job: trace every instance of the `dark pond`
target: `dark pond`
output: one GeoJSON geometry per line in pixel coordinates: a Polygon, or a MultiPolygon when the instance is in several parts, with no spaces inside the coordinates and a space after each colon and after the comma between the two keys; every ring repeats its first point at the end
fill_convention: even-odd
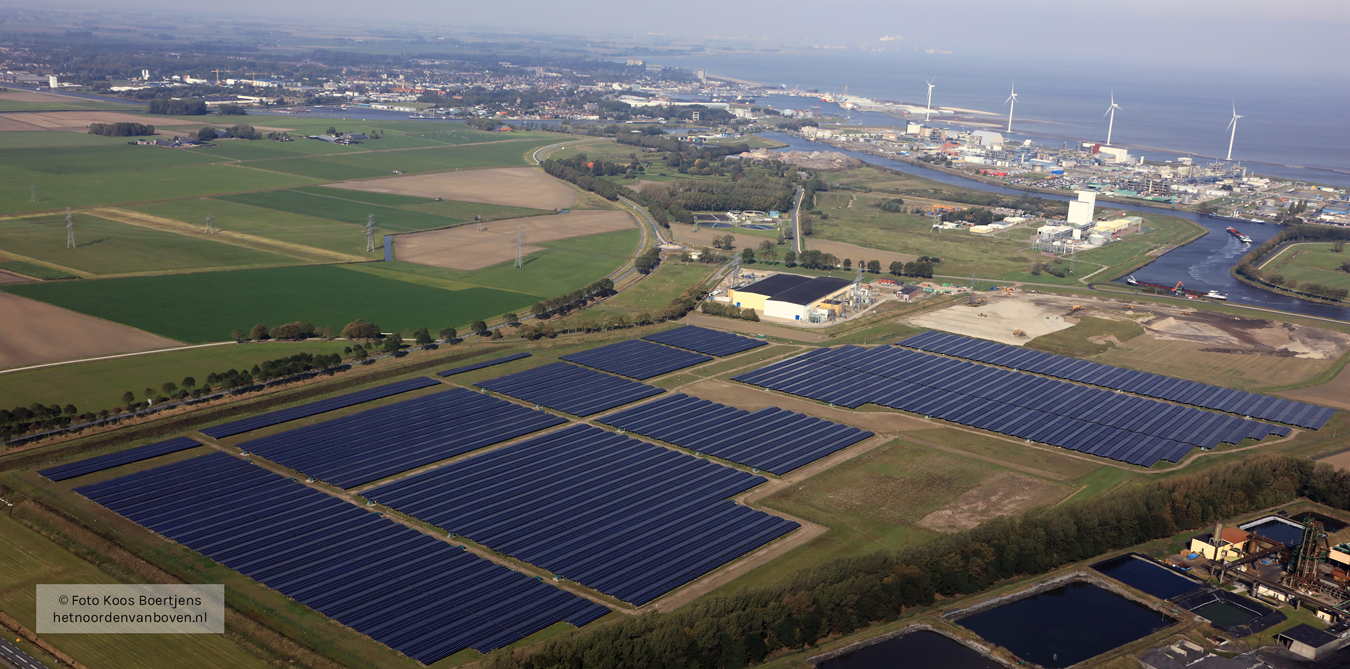
{"type": "Polygon", "coordinates": [[[1292,526],[1279,520],[1269,520],[1258,525],[1245,528],[1247,532],[1260,535],[1280,542],[1291,548],[1297,546],[1301,543],[1303,532],[1301,528],[1292,526]]]}
{"type": "Polygon", "coordinates": [[[1005,647],[1021,658],[1051,669],[1068,667],[1149,635],[1173,624],[1174,620],[1133,601],[1091,583],[1075,582],[963,618],[958,622],[993,644],[1005,647]]]}
{"type": "Polygon", "coordinates": [[[940,667],[944,669],[996,669],[1003,666],[945,635],[926,630],[921,630],[863,648],[817,665],[821,669],[927,669],[940,667]]]}
{"type": "Polygon", "coordinates": [[[1325,531],[1329,533],[1339,532],[1347,527],[1347,523],[1338,519],[1314,512],[1303,512],[1290,517],[1292,521],[1301,522],[1306,519],[1310,519],[1321,522],[1325,531]]]}
{"type": "Polygon", "coordinates": [[[1200,587],[1200,584],[1179,574],[1167,567],[1130,555],[1126,555],[1093,565],[1094,569],[1116,580],[1161,599],[1167,600],[1200,587]]]}
{"type": "Polygon", "coordinates": [[[1193,610],[1193,612],[1225,628],[1242,624],[1259,617],[1259,613],[1226,601],[1216,601],[1193,610]]]}

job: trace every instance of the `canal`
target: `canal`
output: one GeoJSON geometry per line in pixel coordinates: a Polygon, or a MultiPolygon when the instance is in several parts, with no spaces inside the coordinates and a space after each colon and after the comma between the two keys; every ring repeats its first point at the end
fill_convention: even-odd
{"type": "MultiPolygon", "coordinates": [[[[1236,224],[1193,213],[1140,205],[1105,202],[1102,207],[1168,215],[1192,221],[1206,229],[1207,233],[1193,242],[1169,252],[1132,274],[1140,281],[1172,286],[1181,281],[1190,289],[1205,292],[1212,290],[1227,294],[1230,303],[1350,322],[1350,308],[1322,304],[1270,292],[1244,284],[1230,275],[1229,270],[1247,252],[1247,247],[1225,231],[1231,225],[1253,239],[1253,244],[1258,245],[1276,235],[1283,228],[1274,225],[1236,224]]],[[[761,136],[787,144],[782,150],[819,151],[835,151],[869,163],[950,185],[1021,197],[1024,191],[992,185],[894,160],[776,133],[762,133],[761,136]]],[[[1031,193],[1039,197],[1067,201],[1075,198],[1055,194],[1031,193]]],[[[1123,276],[1118,282],[1125,286],[1123,276]]]]}

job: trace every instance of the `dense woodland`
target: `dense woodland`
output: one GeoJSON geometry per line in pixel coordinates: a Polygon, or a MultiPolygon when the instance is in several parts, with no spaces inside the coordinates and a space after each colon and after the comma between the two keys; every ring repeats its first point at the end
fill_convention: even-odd
{"type": "Polygon", "coordinates": [[[1214,522],[1288,502],[1300,496],[1341,509],[1350,508],[1350,476],[1306,459],[1264,454],[1230,465],[1117,490],[1107,497],[990,520],[973,530],[944,536],[898,554],[878,553],[839,560],[794,574],[773,585],[723,597],[704,599],[670,613],[649,613],[554,639],[532,648],[491,653],[485,663],[492,669],[688,669],[727,669],[760,663],[772,654],[810,647],[823,639],[898,618],[933,603],[936,595],[955,597],[979,592],[1010,578],[1034,575],[1110,552],[1208,526],[1214,522]]]}
{"type": "Polygon", "coordinates": [[[147,136],[155,134],[155,126],[129,122],[116,122],[114,123],[92,123],[88,128],[88,133],[103,136],[117,137],[134,136],[147,136]]]}

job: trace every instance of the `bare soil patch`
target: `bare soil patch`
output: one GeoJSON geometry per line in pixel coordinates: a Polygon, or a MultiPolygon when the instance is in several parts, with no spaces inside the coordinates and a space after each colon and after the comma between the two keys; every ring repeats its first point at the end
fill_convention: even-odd
{"type": "MultiPolygon", "coordinates": [[[[420,264],[463,270],[480,269],[513,259],[515,255],[513,240],[522,227],[527,242],[541,242],[629,229],[638,225],[633,217],[625,211],[579,211],[566,214],[503,220],[484,224],[484,230],[479,233],[474,225],[396,236],[395,241],[398,259],[420,264]]],[[[523,249],[526,254],[543,248],[527,243],[523,249]]]]}
{"type": "Polygon", "coordinates": [[[1350,451],[1344,451],[1319,459],[1316,462],[1330,464],[1335,468],[1342,471],[1350,471],[1350,451]]]}
{"type": "Polygon", "coordinates": [[[984,481],[940,509],[929,514],[919,521],[920,526],[942,532],[953,532],[971,529],[983,522],[997,516],[1017,514],[1033,507],[1053,503],[1064,497],[1068,492],[1064,486],[1037,479],[1016,472],[1000,472],[984,481]]]}
{"type": "Polygon", "coordinates": [[[180,125],[201,125],[201,122],[188,121],[167,117],[149,117],[144,115],[105,111],[82,111],[80,112],[47,112],[22,114],[20,118],[12,119],[43,130],[70,130],[85,131],[90,123],[111,123],[124,122],[149,124],[158,127],[180,125]]]}
{"type": "Polygon", "coordinates": [[[4,284],[27,283],[36,281],[36,279],[29,277],[17,274],[0,269],[0,284],[4,284]]]}
{"type": "Polygon", "coordinates": [[[5,293],[0,294],[0,343],[0,367],[7,368],[63,360],[178,346],[180,343],[135,329],[5,293]]]}
{"type": "Polygon", "coordinates": [[[987,304],[971,306],[963,300],[944,308],[923,313],[906,321],[913,325],[1019,346],[1036,337],[1069,328],[1078,322],[1076,318],[1065,316],[1076,301],[1052,296],[1016,292],[1009,296],[993,291],[986,294],[987,304]],[[1026,333],[1026,337],[1015,336],[1013,332],[1020,329],[1026,333]]]}
{"type": "Polygon", "coordinates": [[[30,91],[11,91],[0,93],[0,99],[21,102],[55,103],[68,102],[75,102],[72,98],[55,94],[30,91]]]}
{"type": "Polygon", "coordinates": [[[751,411],[772,407],[779,408],[865,429],[880,434],[886,434],[929,429],[934,426],[929,422],[892,411],[861,411],[833,408],[781,393],[772,393],[744,384],[710,379],[683,386],[677,391],[696,397],[751,411]]]}
{"type": "Polygon", "coordinates": [[[394,177],[329,184],[330,187],[371,192],[380,192],[423,197],[439,197],[443,199],[542,209],[571,208],[577,203],[577,193],[573,188],[535,168],[517,167],[458,171],[394,177]]]}
{"type": "Polygon", "coordinates": [[[0,115],[0,132],[29,131],[39,131],[45,129],[38,126],[25,123],[17,117],[22,115],[8,114],[0,115]]]}

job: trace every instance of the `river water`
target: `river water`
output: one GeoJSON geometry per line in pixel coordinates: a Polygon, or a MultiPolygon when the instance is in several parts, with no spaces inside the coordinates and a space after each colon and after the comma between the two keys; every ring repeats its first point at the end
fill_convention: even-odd
{"type": "MultiPolygon", "coordinates": [[[[1232,277],[1229,271],[1248,249],[1225,231],[1231,224],[1252,239],[1255,246],[1275,236],[1283,228],[1275,225],[1237,224],[1192,213],[1139,205],[1111,203],[1102,203],[1103,208],[1158,213],[1193,221],[1206,229],[1207,234],[1188,244],[1173,250],[1133,273],[1137,280],[1164,285],[1174,285],[1180,280],[1189,289],[1203,291],[1216,290],[1227,295],[1231,303],[1350,322],[1350,308],[1322,304],[1274,293],[1250,286],[1232,277]]],[[[1023,191],[993,185],[881,157],[776,133],[762,133],[764,137],[789,144],[781,150],[834,151],[880,166],[947,184],[1020,197],[1023,191]]],[[[1032,193],[1040,197],[1067,201],[1075,198],[1052,194],[1032,193]]],[[[1124,285],[1124,278],[1116,282],[1124,285]]]]}

